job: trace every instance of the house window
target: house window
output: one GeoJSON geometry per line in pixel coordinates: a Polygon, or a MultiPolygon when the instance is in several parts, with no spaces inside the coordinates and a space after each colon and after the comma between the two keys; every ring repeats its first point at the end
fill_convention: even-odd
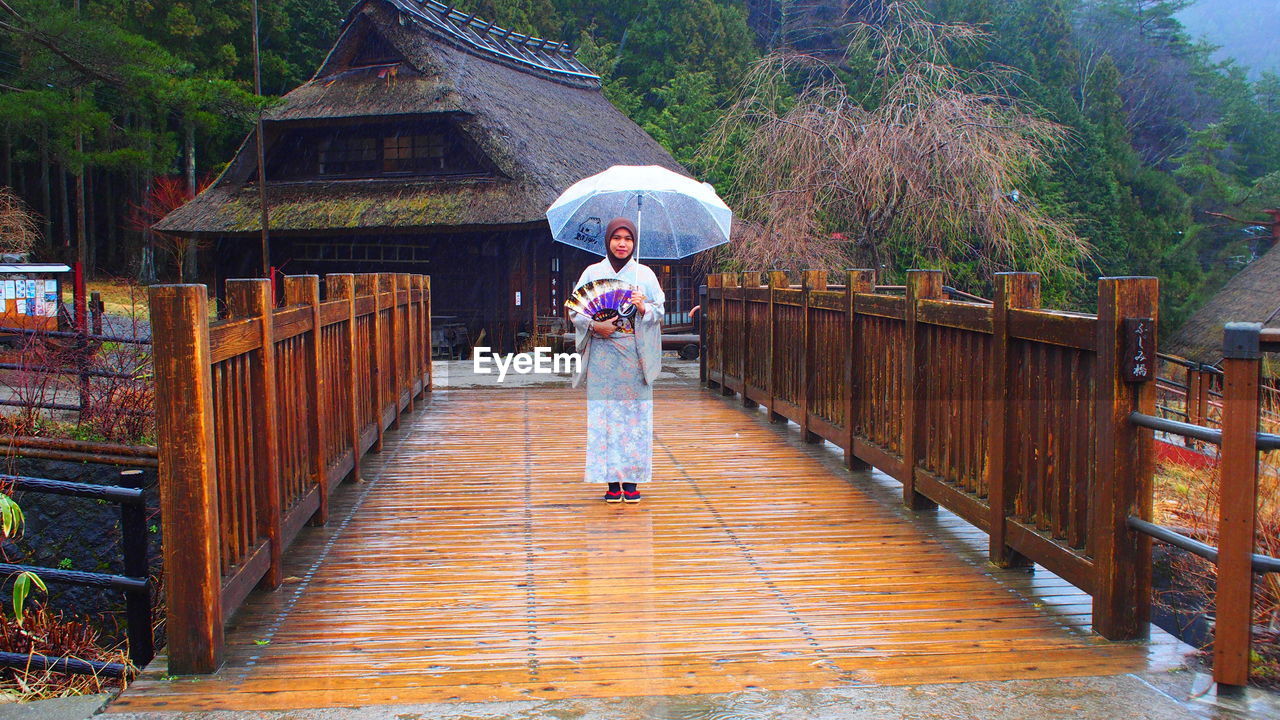
{"type": "Polygon", "coordinates": [[[346,137],[339,135],[324,138],[321,142],[319,175],[346,175],[370,173],[376,169],[379,157],[378,152],[377,139],[373,137],[346,137]]]}
{"type": "Polygon", "coordinates": [[[386,137],[383,141],[383,173],[426,171],[441,171],[445,169],[446,153],[446,141],[444,133],[432,133],[428,134],[386,137]]]}
{"type": "Polygon", "coordinates": [[[268,179],[272,181],[318,179],[367,178],[391,176],[469,176],[490,174],[479,152],[448,120],[433,118],[412,122],[286,129],[272,146],[267,162],[268,179]]]}
{"type": "Polygon", "coordinates": [[[679,325],[691,323],[692,319],[689,312],[697,303],[697,292],[691,267],[687,265],[660,266],[660,280],[666,296],[664,325],[679,325]]]}

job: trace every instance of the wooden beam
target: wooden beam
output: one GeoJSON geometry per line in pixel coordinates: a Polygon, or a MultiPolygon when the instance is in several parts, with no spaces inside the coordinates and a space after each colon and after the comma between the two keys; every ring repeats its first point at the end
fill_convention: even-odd
{"type": "Polygon", "coordinates": [[[923,409],[928,399],[925,395],[925,373],[947,369],[931,368],[923,349],[923,334],[918,330],[919,299],[941,299],[944,295],[941,270],[908,270],[905,308],[906,314],[906,336],[903,369],[906,392],[904,402],[902,451],[905,468],[903,487],[904,504],[915,510],[936,509],[936,503],[915,490],[914,481],[917,466],[924,454],[924,444],[928,439],[923,427],[923,409]]]}
{"type": "Polygon", "coordinates": [[[398,290],[396,273],[378,273],[378,291],[389,299],[389,307],[387,311],[385,341],[380,336],[377,342],[383,355],[386,370],[383,380],[385,399],[390,408],[391,416],[390,429],[399,429],[400,404],[400,367],[401,361],[398,350],[402,341],[403,330],[398,311],[398,290]]]}
{"type": "Polygon", "coordinates": [[[356,358],[355,276],[349,273],[326,274],[326,288],[329,300],[345,300],[347,305],[346,321],[342,345],[346,352],[345,363],[344,384],[345,402],[349,403],[350,411],[350,419],[346,440],[350,445],[353,459],[352,480],[357,482],[361,479],[360,468],[361,451],[360,444],[361,421],[359,415],[358,386],[356,358]]]}
{"type": "Polygon", "coordinates": [[[727,289],[737,287],[737,274],[725,272],[720,274],[721,283],[720,320],[720,342],[719,346],[720,354],[720,392],[722,396],[729,396],[733,394],[726,381],[727,366],[726,361],[729,352],[728,331],[728,325],[727,321],[729,309],[727,289]]]}
{"type": "Polygon", "coordinates": [[[1151,588],[1151,561],[1150,538],[1127,529],[1127,517],[1133,515],[1148,521],[1152,516],[1152,483],[1154,456],[1152,431],[1134,426],[1128,418],[1133,411],[1155,414],[1155,382],[1125,383],[1123,373],[1125,340],[1123,330],[1124,318],[1151,318],[1158,321],[1158,280],[1151,277],[1100,278],[1099,289],[1096,389],[1096,474],[1093,485],[1093,551],[1097,580],[1093,597],[1093,623],[1096,632],[1111,640],[1139,639],[1148,636],[1151,588]]]}
{"type": "Polygon", "coordinates": [[[1246,686],[1249,678],[1253,598],[1252,556],[1255,544],[1258,480],[1258,457],[1257,436],[1261,409],[1259,398],[1261,359],[1258,342],[1261,325],[1256,323],[1228,323],[1225,331],[1222,429],[1221,488],[1219,519],[1219,553],[1215,602],[1214,679],[1221,685],[1246,686]]]}
{"type": "Polygon", "coordinates": [[[204,285],[156,285],[148,289],[155,377],[161,513],[164,537],[163,551],[165,574],[169,672],[177,675],[215,672],[222,661],[224,638],[221,599],[220,544],[215,447],[212,420],[213,411],[207,293],[204,285]]]}
{"type": "Polygon", "coordinates": [[[270,546],[268,571],[260,583],[264,589],[273,590],[283,582],[283,524],[279,429],[279,410],[276,383],[276,353],[272,317],[273,305],[271,280],[264,278],[227,280],[226,287],[229,317],[258,318],[261,322],[261,345],[251,356],[254,428],[233,428],[233,432],[252,433],[254,449],[254,466],[261,479],[257,486],[257,532],[268,540],[270,546]]]}
{"type": "Polygon", "coordinates": [[[433,358],[431,277],[427,275],[419,276],[424,299],[423,304],[423,312],[426,319],[424,333],[426,343],[423,353],[423,360],[425,368],[425,373],[423,381],[424,387],[424,392],[431,392],[433,383],[433,358]]]}
{"type": "Polygon", "coordinates": [[[370,386],[375,408],[373,417],[376,439],[371,449],[372,452],[381,452],[384,432],[382,416],[385,405],[381,373],[386,371],[381,356],[381,332],[382,324],[379,297],[379,275],[374,273],[363,273],[355,276],[355,289],[358,298],[373,297],[371,322],[373,338],[371,347],[353,346],[353,352],[362,353],[367,359],[370,377],[370,386]]]}
{"type": "MultiPolygon", "coordinates": [[[[758,407],[758,403],[750,398],[748,390],[751,386],[751,379],[749,371],[750,358],[753,353],[756,339],[754,333],[759,333],[759,329],[752,327],[750,320],[749,306],[746,292],[742,292],[741,299],[742,320],[741,373],[743,381],[743,389],[741,400],[744,407],[753,409],[758,407]]],[[[760,288],[762,281],[761,272],[743,272],[741,278],[741,288],[760,288]]]]}
{"type": "Polygon", "coordinates": [[[722,276],[718,273],[709,273],[706,278],[708,287],[707,306],[702,309],[704,316],[703,321],[707,337],[714,340],[715,351],[714,366],[708,345],[712,344],[711,340],[703,347],[702,351],[707,363],[706,377],[704,381],[709,389],[718,389],[723,379],[723,375],[715,376],[713,371],[721,370],[723,338],[723,306],[722,302],[723,294],[721,287],[722,276]],[[711,309],[715,308],[714,314],[711,309]],[[714,315],[714,325],[712,320],[714,315]]]}
{"type": "Polygon", "coordinates": [[[769,417],[771,423],[785,423],[787,418],[777,410],[778,365],[778,356],[782,351],[777,340],[778,332],[778,310],[777,297],[779,292],[789,287],[789,280],[786,271],[770,271],[768,275],[769,293],[769,340],[768,344],[769,360],[769,378],[767,388],[769,399],[769,417]]]}
{"type": "Polygon", "coordinates": [[[403,293],[405,297],[404,325],[402,342],[408,347],[404,354],[407,359],[406,365],[399,374],[400,379],[397,385],[402,385],[402,389],[407,389],[409,399],[405,410],[412,412],[415,408],[415,394],[413,388],[415,381],[415,374],[418,367],[418,353],[419,325],[417,315],[417,306],[413,299],[413,287],[410,273],[398,273],[396,277],[397,295],[403,293]]]}
{"type": "Polygon", "coordinates": [[[324,404],[328,395],[321,357],[322,337],[322,327],[320,321],[320,301],[319,278],[316,274],[284,277],[284,292],[286,305],[302,305],[311,309],[312,329],[306,347],[304,370],[307,376],[308,416],[305,420],[310,443],[310,468],[313,483],[318,489],[318,509],[310,521],[316,524],[327,523],[328,511],[329,487],[327,480],[326,455],[329,443],[321,417],[334,411],[324,404]]]}
{"type": "Polygon", "coordinates": [[[807,443],[818,443],[823,440],[819,435],[811,431],[809,418],[812,411],[812,398],[816,372],[816,351],[811,310],[811,292],[816,291],[825,291],[827,286],[826,271],[804,270],[802,278],[802,328],[800,398],[801,415],[800,420],[802,439],[807,443]]]}
{"type": "Polygon", "coordinates": [[[1039,308],[1041,303],[1040,278],[1037,273],[997,273],[995,277],[995,296],[992,311],[992,363],[987,390],[987,418],[989,433],[986,462],[986,483],[988,490],[989,520],[989,560],[999,567],[1028,566],[1031,562],[1010,547],[1007,537],[1007,521],[1018,486],[1026,478],[1010,476],[1008,459],[1011,452],[1012,434],[1024,430],[1014,426],[1010,393],[1015,374],[1011,359],[1012,338],[1010,333],[1009,310],[1016,308],[1039,308]]]}
{"type": "Polygon", "coordinates": [[[863,341],[858,331],[857,315],[855,310],[857,293],[874,293],[877,273],[872,269],[857,269],[847,271],[846,288],[846,325],[849,341],[844,368],[846,393],[845,400],[846,411],[844,456],[846,465],[851,471],[864,471],[870,469],[870,465],[856,455],[856,440],[862,421],[857,411],[864,390],[861,386],[863,353],[863,341]]]}

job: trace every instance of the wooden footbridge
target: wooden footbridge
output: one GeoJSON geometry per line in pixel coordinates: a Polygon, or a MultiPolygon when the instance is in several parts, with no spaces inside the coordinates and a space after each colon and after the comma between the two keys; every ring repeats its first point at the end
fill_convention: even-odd
{"type": "Polygon", "coordinates": [[[284,308],[272,308],[266,281],[229,282],[230,317],[210,325],[203,286],[163,286],[152,289],[160,423],[169,650],[111,706],[113,712],[248,708],[257,709],[714,692],[1113,674],[1150,668],[1153,646],[1112,640],[1146,637],[1148,541],[1124,526],[1129,515],[1150,518],[1150,434],[1128,420],[1153,402],[1149,384],[1124,382],[1127,318],[1155,318],[1155,286],[1149,279],[1103,280],[1098,317],[1040,311],[1034,275],[1003,275],[995,305],[946,301],[937,273],[913,273],[904,295],[877,286],[862,272],[837,287],[812,272],[798,288],[775,276],[767,289],[756,275],[711,278],[701,375],[710,390],[667,388],[655,394],[655,481],[640,505],[607,505],[580,478],[584,397],[568,389],[431,390],[429,283],[412,275],[327,276],[324,302],[317,277],[286,279],[284,308]],[[900,482],[905,504],[885,502],[886,475],[846,471],[825,440],[844,450],[844,463],[859,471],[873,464],[900,482]],[[1033,561],[1057,573],[1017,571],[1033,561]]]}

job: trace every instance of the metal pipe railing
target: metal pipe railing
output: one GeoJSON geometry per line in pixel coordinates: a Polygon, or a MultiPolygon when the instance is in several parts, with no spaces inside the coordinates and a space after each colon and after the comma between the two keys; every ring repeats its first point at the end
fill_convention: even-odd
{"type": "MultiPolygon", "coordinates": [[[[1127,526],[1136,531],[1142,533],[1167,544],[1177,547],[1214,563],[1218,563],[1218,549],[1170,529],[1141,519],[1131,515],[1127,520],[1127,526]]],[[[1267,573],[1280,572],[1280,559],[1255,553],[1252,557],[1252,566],[1255,573],[1267,573]]]]}

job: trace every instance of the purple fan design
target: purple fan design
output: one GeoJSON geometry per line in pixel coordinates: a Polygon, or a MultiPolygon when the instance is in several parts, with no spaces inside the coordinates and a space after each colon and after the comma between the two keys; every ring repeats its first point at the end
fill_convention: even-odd
{"type": "Polygon", "coordinates": [[[615,279],[603,279],[586,283],[574,292],[565,304],[568,309],[588,316],[597,321],[614,320],[621,331],[634,332],[632,317],[635,312],[635,307],[629,303],[634,286],[615,279]]]}

